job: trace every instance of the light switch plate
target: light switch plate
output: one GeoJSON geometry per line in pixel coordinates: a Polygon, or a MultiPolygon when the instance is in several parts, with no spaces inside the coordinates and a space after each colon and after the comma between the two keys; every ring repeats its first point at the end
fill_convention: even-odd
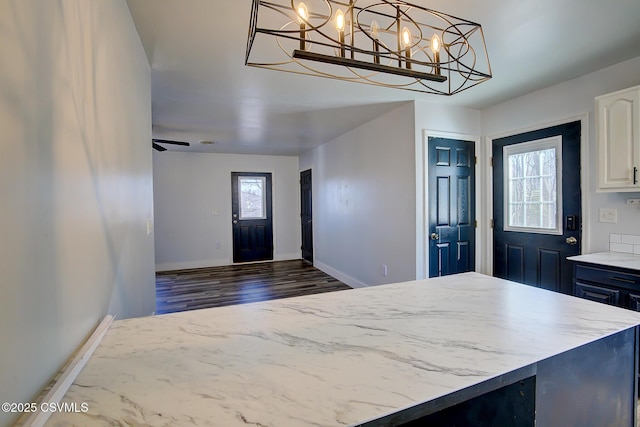
{"type": "Polygon", "coordinates": [[[600,210],[599,208],[599,222],[604,223],[617,223],[618,221],[617,211],[618,210],[614,209],[601,208],[600,210]]]}

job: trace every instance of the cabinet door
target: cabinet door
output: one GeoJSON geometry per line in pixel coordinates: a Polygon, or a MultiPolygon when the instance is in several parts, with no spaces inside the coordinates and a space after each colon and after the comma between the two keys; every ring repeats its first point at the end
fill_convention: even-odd
{"type": "Polygon", "coordinates": [[[603,287],[576,282],[575,287],[575,296],[586,299],[611,305],[618,305],[620,298],[620,291],[603,287]]]}
{"type": "Polygon", "coordinates": [[[640,171],[637,171],[640,167],[640,86],[596,98],[596,121],[598,140],[599,191],[640,191],[640,171]]]}
{"type": "Polygon", "coordinates": [[[635,311],[639,311],[640,313],[640,295],[636,294],[629,294],[629,308],[635,311]]]}

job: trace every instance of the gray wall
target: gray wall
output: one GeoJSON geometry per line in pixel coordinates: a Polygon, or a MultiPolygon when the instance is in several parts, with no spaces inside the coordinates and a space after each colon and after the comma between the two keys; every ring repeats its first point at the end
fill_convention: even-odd
{"type": "MultiPolygon", "coordinates": [[[[106,313],[121,317],[150,315],[154,309],[153,234],[147,235],[147,219],[152,217],[150,74],[145,55],[125,2],[121,0],[68,0],[60,2],[34,0],[0,1],[0,180],[0,270],[2,274],[0,308],[0,402],[30,402],[82,343],[106,313]]],[[[0,425],[7,425],[15,418],[15,414],[0,413],[0,425]]]]}
{"type": "Polygon", "coordinates": [[[156,271],[232,264],[231,193],[231,172],[271,172],[273,182],[274,260],[301,258],[299,215],[300,211],[299,192],[298,158],[287,156],[263,156],[176,152],[166,151],[161,153],[154,152],[153,158],[156,241],[156,271]]]}
{"type": "Polygon", "coordinates": [[[314,224],[315,265],[352,286],[366,286],[415,279],[415,196],[414,131],[415,123],[413,103],[408,103],[321,146],[303,155],[300,161],[300,170],[312,168],[314,224]],[[387,265],[387,275],[383,275],[383,265],[387,265]]]}

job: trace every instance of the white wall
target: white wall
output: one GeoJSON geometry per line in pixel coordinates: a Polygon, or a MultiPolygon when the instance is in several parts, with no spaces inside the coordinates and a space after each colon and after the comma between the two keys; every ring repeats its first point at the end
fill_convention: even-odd
{"type": "Polygon", "coordinates": [[[314,261],[316,266],[352,286],[365,286],[415,279],[415,163],[414,159],[415,143],[414,103],[408,103],[301,156],[300,170],[312,168],[313,190],[314,244],[314,261]],[[383,276],[382,265],[387,265],[388,276],[383,276]]]}
{"type": "Polygon", "coordinates": [[[583,188],[583,197],[587,198],[588,211],[582,214],[589,218],[583,227],[588,244],[583,252],[587,253],[608,250],[610,233],[631,234],[640,235],[640,208],[626,205],[626,198],[639,197],[640,193],[596,193],[597,156],[595,132],[595,97],[600,95],[640,84],[640,57],[635,58],[564,83],[529,94],[482,111],[483,134],[489,137],[531,127],[544,127],[545,123],[555,122],[562,119],[588,113],[589,117],[588,129],[582,129],[589,133],[589,162],[588,166],[589,188],[583,188]],[[612,208],[618,210],[618,224],[605,224],[598,221],[599,208],[612,208]]]}
{"type": "MultiPolygon", "coordinates": [[[[0,1],[0,161],[0,269],[2,273],[0,307],[0,402],[29,402],[62,366],[108,311],[121,317],[148,315],[154,311],[153,235],[146,235],[146,219],[152,216],[150,74],[145,55],[125,2],[120,0],[68,0],[56,2],[33,0],[0,1]]],[[[0,413],[0,425],[8,425],[17,414],[0,413]]]]}
{"type": "Polygon", "coordinates": [[[300,207],[298,158],[285,156],[263,156],[178,152],[166,151],[153,154],[155,214],[156,270],[161,271],[186,268],[194,268],[232,264],[231,193],[231,172],[272,172],[273,183],[274,260],[300,259],[300,207]],[[218,211],[217,215],[212,214],[214,209],[218,211]]]}

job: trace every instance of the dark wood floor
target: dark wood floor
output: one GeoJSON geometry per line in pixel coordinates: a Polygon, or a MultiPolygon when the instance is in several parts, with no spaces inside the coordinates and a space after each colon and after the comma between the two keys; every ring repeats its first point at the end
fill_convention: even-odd
{"type": "Polygon", "coordinates": [[[351,289],[349,286],[315,268],[304,260],[283,261],[181,270],[156,273],[156,313],[159,314],[245,303],[342,290],[351,289]]]}

